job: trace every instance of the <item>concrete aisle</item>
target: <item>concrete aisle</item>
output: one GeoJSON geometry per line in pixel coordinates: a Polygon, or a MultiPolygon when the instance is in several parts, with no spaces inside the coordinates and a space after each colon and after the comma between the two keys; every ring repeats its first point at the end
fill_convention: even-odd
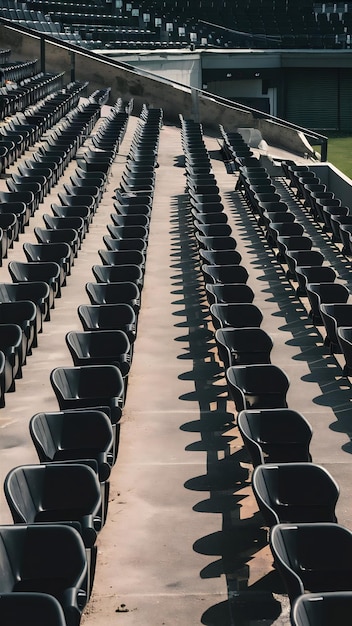
{"type": "Polygon", "coordinates": [[[100,535],[97,571],[92,598],[82,623],[86,626],[108,626],[121,622],[115,612],[126,612],[122,621],[127,625],[189,625],[207,623],[210,616],[220,612],[226,616],[222,623],[228,623],[227,594],[225,579],[211,570],[219,566],[214,562],[214,543],[221,530],[221,515],[212,510],[209,494],[209,473],[217,461],[200,439],[200,421],[211,409],[204,396],[208,380],[213,376],[213,367],[208,354],[207,339],[193,244],[187,233],[189,209],[185,204],[183,167],[179,167],[182,154],[179,130],[164,125],[161,131],[157,177],[150,232],[145,279],[136,345],[126,404],[122,421],[118,459],[112,474],[108,520],[100,535]],[[195,385],[201,383],[204,387],[200,396],[196,391],[195,385]],[[195,371],[201,362],[203,371],[195,371]]]}

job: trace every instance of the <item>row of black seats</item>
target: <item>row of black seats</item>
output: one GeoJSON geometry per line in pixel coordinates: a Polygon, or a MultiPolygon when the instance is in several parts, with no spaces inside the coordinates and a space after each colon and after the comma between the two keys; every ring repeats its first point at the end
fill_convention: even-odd
{"type": "Polygon", "coordinates": [[[78,104],[79,98],[82,93],[87,87],[87,83],[74,82],[61,89],[62,85],[62,76],[60,75],[50,80],[46,94],[47,94],[39,103],[30,107],[24,109],[24,112],[18,112],[10,118],[8,122],[2,126],[0,137],[0,172],[3,173],[31,146],[40,139],[44,132],[48,130],[64,116],[68,114],[78,104]]]}
{"type": "Polygon", "coordinates": [[[226,131],[224,127],[220,124],[220,130],[222,137],[223,142],[222,145],[222,150],[225,160],[232,161],[234,170],[238,171],[241,164],[240,159],[253,157],[254,155],[252,151],[243,137],[238,131],[232,132],[226,131]]]}
{"type": "MultiPolygon", "coordinates": [[[[290,420],[283,422],[278,419],[280,410],[271,411],[274,438],[268,437],[267,424],[263,427],[259,417],[264,411],[259,407],[251,424],[251,411],[243,410],[238,417],[238,427],[251,455],[254,468],[252,479],[253,491],[266,524],[270,529],[270,543],[275,565],[284,580],[291,603],[291,622],[294,626],[333,625],[338,614],[344,621],[350,609],[352,600],[351,578],[344,567],[346,551],[350,554],[352,542],[352,533],[337,523],[335,508],[339,494],[338,486],[330,474],[323,468],[312,463],[309,452],[309,444],[312,432],[309,425],[301,420],[292,437],[290,420]],[[344,570],[343,576],[335,577],[336,572],[344,570]],[[324,551],[328,541],[331,550],[324,551]],[[318,593],[305,595],[309,591],[318,593]]],[[[259,222],[268,226],[268,239],[278,245],[279,255],[285,253],[285,248],[280,250],[280,230],[277,222],[270,219],[272,204],[276,204],[277,213],[281,214],[278,205],[282,200],[271,196],[276,193],[271,187],[271,180],[257,161],[257,165],[241,166],[239,180],[249,205],[258,218],[259,222]]],[[[251,400],[258,403],[258,395],[252,391],[251,400]]],[[[228,376],[230,393],[233,397],[232,381],[228,376]]],[[[243,384],[250,391],[251,382],[247,381],[243,384]]]]}
{"type": "MultiPolygon", "coordinates": [[[[3,572],[0,600],[1,623],[24,625],[29,621],[38,625],[67,626],[79,626],[82,612],[89,598],[93,584],[96,559],[96,537],[106,518],[108,498],[108,479],[116,457],[118,441],[117,426],[123,405],[124,391],[122,372],[126,366],[125,355],[107,352],[93,373],[89,366],[53,370],[51,377],[52,386],[59,403],[60,411],[48,414],[38,413],[31,420],[30,433],[41,464],[14,468],[6,478],[4,488],[15,525],[1,528],[3,572]],[[63,379],[68,380],[72,392],[76,380],[78,393],[73,393],[71,401],[66,392],[61,395],[63,379]],[[84,374],[77,381],[73,373],[86,372],[90,379],[83,382],[84,374]],[[115,365],[104,366],[104,361],[116,363],[121,355],[121,370],[115,365]]],[[[102,192],[127,122],[127,115],[121,116],[118,108],[114,108],[93,136],[100,150],[89,150],[92,158],[97,155],[94,171],[95,177],[100,179],[102,192]]],[[[79,347],[87,348],[87,341],[80,342],[80,333],[68,333],[66,340],[74,362],[81,357],[85,363],[95,361],[91,354],[79,355],[79,347]]],[[[90,186],[90,173],[77,167],[75,174],[90,186]]],[[[59,235],[67,230],[58,226],[51,231],[59,235]]],[[[78,241],[81,234],[80,230],[72,228],[78,241]]],[[[58,243],[47,243],[45,247],[56,247],[58,243]]],[[[64,239],[60,245],[67,246],[64,239]]]]}
{"type": "MultiPolygon", "coordinates": [[[[241,258],[236,250],[237,244],[223,211],[219,190],[211,170],[209,157],[203,143],[200,128],[192,128],[193,136],[187,127],[187,139],[186,162],[188,181],[188,189],[194,218],[195,234],[199,247],[206,293],[212,314],[222,305],[251,304],[254,299],[254,292],[247,283],[248,277],[247,269],[240,264],[241,258]]],[[[221,357],[223,358],[228,378],[231,378],[232,394],[236,395],[235,402],[238,411],[255,407],[255,402],[271,403],[286,406],[285,398],[289,383],[286,375],[270,363],[270,353],[273,345],[270,337],[258,327],[244,330],[233,331],[231,336],[218,327],[221,325],[217,322],[217,336],[221,357]],[[253,397],[240,390],[242,386],[248,388],[242,379],[250,376],[252,380],[250,386],[253,397]],[[258,369],[258,374],[254,374],[256,368],[247,367],[259,363],[264,366],[258,369]],[[255,377],[259,386],[253,391],[255,377]],[[231,339],[231,346],[225,343],[231,339]],[[267,369],[264,365],[271,365],[267,369]]]]}
{"type": "MultiPolygon", "coordinates": [[[[12,571],[16,569],[17,582],[11,581],[11,571],[5,571],[10,592],[0,596],[0,613],[3,625],[27,623],[28,611],[37,625],[65,626],[78,625],[93,586],[96,557],[95,539],[106,518],[108,502],[108,480],[118,452],[119,422],[124,405],[128,372],[131,364],[132,352],[127,333],[135,339],[140,302],[125,301],[123,292],[124,278],[121,274],[117,282],[107,283],[115,287],[122,286],[122,292],[113,303],[106,298],[90,305],[81,305],[77,311],[85,331],[68,333],[65,338],[74,363],[72,368],[54,368],[50,377],[53,390],[58,400],[60,411],[48,414],[40,413],[32,417],[30,431],[41,465],[17,467],[9,473],[5,481],[5,493],[13,516],[14,526],[0,529],[3,544],[6,548],[12,571]],[[24,585],[23,554],[22,550],[26,551],[27,580],[24,585]],[[39,568],[46,579],[35,580],[39,568]],[[20,549],[14,554],[14,541],[20,541],[20,549]],[[132,311],[134,317],[126,318],[126,309],[132,311]]],[[[89,150],[92,164],[96,153],[95,174],[108,174],[116,146],[121,139],[116,127],[121,127],[118,113],[114,119],[110,118],[98,136],[104,135],[99,151],[89,150]]],[[[136,144],[129,156],[136,175],[140,166],[145,176],[143,159],[147,157],[148,141],[140,143],[136,135],[136,144]]],[[[146,213],[137,213],[132,210],[140,205],[129,201],[136,195],[136,191],[122,191],[124,210],[120,216],[128,216],[129,207],[133,218],[141,215],[144,221],[146,213]]],[[[156,125],[154,110],[151,114],[152,135],[158,134],[161,123],[161,111],[155,111],[159,120],[156,125]]],[[[126,234],[120,240],[126,242],[126,252],[141,254],[126,234]]],[[[120,259],[115,251],[115,268],[124,268],[126,260],[123,250],[120,259]]],[[[147,135],[149,112],[144,112],[145,118],[140,118],[147,135]]],[[[156,164],[157,142],[148,146],[156,164]]],[[[144,273],[145,257],[143,253],[139,269],[144,273]]],[[[148,193],[150,212],[153,192],[148,193]]],[[[90,287],[93,283],[88,283],[86,287],[90,298],[90,287]]]]}
{"type": "MultiPolygon", "coordinates": [[[[37,345],[37,334],[40,325],[38,321],[40,315],[36,309],[35,303],[29,300],[28,286],[2,285],[1,320],[1,331],[2,335],[1,346],[1,381],[2,405],[4,405],[4,392],[15,390],[15,379],[22,376],[22,368],[31,352],[33,347],[37,345]]],[[[19,170],[20,175],[14,173],[8,181],[9,193],[3,193],[1,198],[2,202],[0,206],[1,242],[1,258],[7,257],[8,248],[12,247],[18,239],[19,232],[23,232],[26,224],[38,204],[34,202],[34,191],[37,195],[37,201],[41,202],[53,183],[50,176],[51,172],[47,170],[41,177],[33,176],[36,172],[29,162],[27,167],[19,170]]],[[[23,134],[28,133],[28,126],[23,125],[23,134]]],[[[44,293],[45,289],[41,293],[42,298],[44,293]]],[[[45,303],[41,302],[42,307],[45,303]]]]}
{"type": "MultiPolygon", "coordinates": [[[[126,396],[128,375],[132,360],[134,342],[136,338],[138,314],[140,309],[149,230],[149,222],[154,190],[154,169],[156,164],[158,139],[161,123],[161,110],[143,110],[140,124],[133,139],[125,174],[129,176],[130,166],[133,162],[133,179],[130,187],[126,187],[126,182],[119,188],[119,199],[115,201],[116,216],[125,219],[118,231],[113,230],[113,239],[117,244],[112,256],[105,256],[108,251],[98,250],[104,265],[91,267],[97,283],[90,282],[85,285],[91,305],[82,305],[77,309],[84,328],[83,332],[69,332],[65,338],[75,365],[71,368],[56,368],[51,374],[51,383],[62,411],[86,407],[101,408],[109,416],[113,432],[112,463],[116,461],[119,437],[119,423],[126,396]],[[145,164],[152,167],[148,170],[153,185],[136,189],[135,180],[144,181],[146,176],[145,164]],[[148,210],[138,214],[134,209],[139,208],[139,199],[148,210]],[[130,263],[126,262],[126,253],[130,253],[130,263]],[[118,214],[118,207],[123,205],[125,209],[118,214]],[[131,225],[128,221],[129,216],[135,221],[131,225]]],[[[103,150],[108,151],[107,137],[105,137],[103,150]]],[[[114,223],[108,227],[110,233],[114,223]]],[[[96,169],[101,165],[98,159],[96,169]]],[[[107,498],[106,500],[105,517],[107,510],[107,498]]]]}
{"type": "MultiPolygon", "coordinates": [[[[280,446],[279,435],[275,430],[274,423],[282,424],[292,424],[290,432],[295,432],[296,422],[303,423],[308,431],[308,447],[312,432],[303,417],[287,409],[286,398],[289,382],[284,372],[271,364],[270,355],[273,344],[269,335],[259,327],[263,318],[262,312],[253,304],[255,294],[247,283],[248,271],[241,263],[242,259],[237,250],[237,242],[233,237],[215,179],[203,140],[201,127],[193,122],[181,119],[187,179],[187,188],[206,294],[212,318],[219,358],[223,362],[229,394],[235,405],[238,414],[238,423],[247,423],[248,438],[254,443],[248,449],[257,451],[257,464],[263,462],[271,446],[271,460],[275,462],[274,441],[276,450],[282,450],[280,460],[284,460],[285,451],[294,457],[295,441],[297,454],[299,437],[295,435],[294,440],[290,442],[281,434],[283,446],[280,446]],[[263,424],[258,430],[257,436],[265,430],[267,447],[265,451],[261,448],[261,438],[254,435],[254,420],[263,424]]],[[[304,449],[301,445],[301,453],[307,453],[307,435],[304,449]]]]}
{"type": "MultiPolygon", "coordinates": [[[[115,8],[110,2],[94,12],[94,8],[84,3],[54,3],[34,2],[30,4],[37,9],[45,9],[45,15],[24,9],[3,8],[3,14],[7,19],[16,20],[39,30],[50,32],[56,35],[61,30],[61,38],[67,34],[63,31],[78,29],[79,33],[72,33],[71,38],[77,38],[77,43],[81,44],[83,39],[85,47],[91,45],[93,39],[98,46],[108,45],[112,47],[116,36],[115,30],[122,22],[137,29],[144,22],[153,24],[153,29],[146,30],[139,38],[142,45],[152,47],[161,41],[160,32],[165,33],[166,37],[160,44],[182,47],[187,41],[193,43],[197,41],[199,46],[234,47],[294,48],[338,48],[350,46],[349,22],[350,13],[346,12],[343,20],[339,18],[339,13],[333,13],[328,21],[324,13],[315,14],[312,8],[298,6],[294,11],[288,10],[284,6],[282,11],[273,3],[264,10],[248,10],[244,7],[218,7],[216,17],[211,24],[198,23],[195,13],[188,7],[178,7],[175,15],[172,7],[167,7],[164,2],[163,7],[149,6],[132,7],[131,3],[119,1],[115,8]],[[231,17],[237,24],[237,32],[224,31],[223,27],[231,17]],[[48,23],[48,13],[55,22],[48,23]]],[[[205,9],[209,15],[214,11],[212,2],[205,9]]]]}
{"type": "Polygon", "coordinates": [[[5,119],[6,117],[22,111],[28,107],[33,106],[37,106],[38,101],[54,93],[63,86],[63,74],[58,74],[44,73],[40,72],[35,74],[32,78],[28,78],[15,83],[8,83],[4,86],[0,88],[0,111],[1,119],[5,119]]]}
{"type": "MultiPolygon", "coordinates": [[[[271,453],[275,451],[283,456],[286,462],[285,452],[289,451],[293,457],[300,450],[299,464],[279,465],[258,468],[253,477],[253,487],[261,509],[265,514],[268,525],[281,521],[285,521],[285,514],[292,521],[297,521],[297,517],[307,516],[308,521],[324,519],[336,521],[334,510],[338,493],[337,485],[323,469],[311,464],[301,464],[304,459],[310,461],[308,450],[308,446],[311,434],[309,427],[302,422],[301,432],[305,431],[300,447],[292,445],[293,441],[283,450],[278,444],[278,437],[280,433],[276,433],[271,453]],[[309,500],[305,502],[304,495],[297,509],[297,481],[300,477],[300,473],[304,473],[309,500]],[[312,502],[311,495],[316,488],[320,496],[320,502],[315,502],[312,508],[307,504],[312,502]],[[283,478],[282,488],[280,472],[283,478]],[[319,484],[325,486],[318,489],[319,484]],[[277,492],[280,484],[280,493],[277,492]],[[323,491],[326,499],[322,496],[323,491]]],[[[270,406],[270,413],[278,419],[278,411],[273,411],[272,407],[283,405],[285,408],[285,389],[288,383],[284,381],[284,388],[274,397],[267,393],[269,389],[267,380],[265,392],[259,399],[257,389],[253,390],[253,380],[238,380],[235,375],[236,388],[234,396],[233,379],[234,368],[226,371],[229,386],[229,390],[235,401],[236,407],[242,409],[238,420],[240,425],[246,425],[248,432],[248,416],[251,412],[249,407],[264,404],[264,407],[270,406]],[[243,412],[243,407],[249,410],[243,412]]],[[[228,328],[229,334],[227,338],[222,334],[218,339],[219,352],[226,365],[234,360],[238,362],[256,359],[263,359],[265,363],[270,359],[271,342],[266,339],[259,355],[256,351],[258,343],[258,330],[254,334],[256,341],[252,344],[249,338],[254,329],[249,329],[249,334],[246,339],[246,333],[242,334],[243,341],[237,340],[241,333],[236,333],[236,329],[228,328]],[[238,335],[234,343],[232,337],[238,335]]],[[[259,440],[255,441],[251,429],[249,433],[252,437],[252,449],[256,450],[258,456],[259,440]]],[[[261,408],[256,414],[258,437],[258,413],[263,413],[261,408]]],[[[268,445],[268,432],[266,432],[266,445],[268,445]]],[[[260,313],[256,312],[258,321],[260,321],[260,313]]],[[[302,492],[301,481],[298,489],[302,492]]],[[[261,368],[262,375],[265,368],[261,368]]],[[[227,233],[223,232],[223,238],[227,233]]],[[[243,271],[241,276],[245,278],[243,271]]]]}
{"type": "MultiPolygon", "coordinates": [[[[306,293],[311,304],[312,318],[316,325],[324,325],[326,333],[325,342],[330,348],[332,354],[342,353],[345,359],[344,374],[348,376],[352,373],[352,337],[350,292],[348,288],[335,282],[337,275],[333,267],[324,264],[324,256],[320,251],[313,251],[316,267],[298,267],[296,273],[298,281],[298,295],[306,293]]],[[[296,197],[316,223],[329,238],[334,247],[338,247],[338,252],[344,255],[349,259],[352,253],[351,239],[352,231],[352,216],[349,207],[343,206],[340,200],[320,181],[315,172],[308,167],[285,161],[282,166],[296,197]]]]}
{"type": "Polygon", "coordinates": [[[3,63],[7,63],[10,59],[11,54],[11,50],[9,49],[0,49],[0,62],[3,63]]]}
{"type": "Polygon", "coordinates": [[[0,66],[0,76],[1,78],[0,83],[2,87],[6,81],[18,82],[34,76],[36,72],[37,59],[32,60],[22,61],[15,61],[11,62],[11,60],[7,61],[4,60],[0,66]]]}
{"type": "Polygon", "coordinates": [[[283,161],[282,166],[286,177],[290,182],[290,186],[298,200],[303,202],[303,207],[307,209],[316,224],[320,226],[333,242],[343,243],[343,247],[342,251],[350,256],[352,252],[348,235],[352,230],[342,228],[342,226],[351,225],[351,219],[350,208],[346,206],[342,206],[341,200],[335,196],[319,178],[316,173],[306,165],[299,165],[292,161],[283,161]]]}
{"type": "MultiPolygon", "coordinates": [[[[0,346],[1,356],[1,402],[4,407],[6,392],[15,390],[15,379],[22,377],[22,367],[27,363],[27,357],[38,344],[37,335],[41,332],[44,320],[50,320],[50,309],[54,306],[55,298],[60,295],[73,261],[73,253],[69,243],[76,241],[77,236],[66,239],[64,243],[56,236],[56,242],[39,241],[45,237],[44,229],[37,229],[38,245],[24,243],[23,247],[28,263],[11,261],[8,267],[13,283],[0,283],[0,307],[2,339],[0,346]]],[[[83,107],[76,107],[62,123],[62,132],[50,136],[33,155],[31,160],[20,166],[19,173],[7,179],[9,192],[1,192],[0,214],[2,257],[7,256],[8,247],[13,246],[25,229],[39,205],[63,172],[83,138],[90,133],[99,116],[99,104],[93,103],[83,107]]],[[[66,98],[71,101],[69,93],[66,98]]]]}
{"type": "MultiPolygon", "coordinates": [[[[296,295],[308,297],[310,309],[309,316],[316,326],[324,325],[326,333],[325,342],[329,346],[332,353],[343,353],[346,361],[344,373],[349,376],[352,356],[350,340],[352,333],[349,329],[351,308],[349,288],[340,282],[334,267],[328,263],[321,247],[314,246],[314,241],[305,231],[304,227],[282,199],[266,170],[258,162],[257,166],[241,166],[238,187],[242,189],[247,201],[264,229],[269,243],[277,252],[277,260],[286,267],[286,276],[297,284],[296,295]],[[338,338],[341,327],[341,340],[338,338]]],[[[282,164],[292,187],[295,191],[299,208],[302,202],[319,229],[330,235],[332,244],[351,233],[352,227],[348,222],[351,218],[348,207],[341,207],[341,201],[333,196],[306,165],[299,165],[287,162],[282,164]]],[[[346,252],[346,246],[342,245],[342,252],[346,252]]],[[[341,251],[335,247],[337,254],[341,251]]]]}

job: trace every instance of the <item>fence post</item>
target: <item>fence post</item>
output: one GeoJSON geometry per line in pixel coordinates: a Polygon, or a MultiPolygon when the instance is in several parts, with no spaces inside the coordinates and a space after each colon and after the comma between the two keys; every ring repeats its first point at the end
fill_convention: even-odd
{"type": "Polygon", "coordinates": [[[46,61],[45,56],[45,39],[44,35],[41,35],[40,38],[40,58],[41,72],[45,74],[46,61]]]}
{"type": "Polygon", "coordinates": [[[200,119],[199,118],[199,103],[198,90],[194,88],[191,88],[192,108],[192,117],[194,122],[199,123],[200,119]]]}

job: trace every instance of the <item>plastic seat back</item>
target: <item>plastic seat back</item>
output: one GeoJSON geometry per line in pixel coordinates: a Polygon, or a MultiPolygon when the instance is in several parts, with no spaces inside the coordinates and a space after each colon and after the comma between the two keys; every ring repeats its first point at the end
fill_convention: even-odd
{"type": "Polygon", "coordinates": [[[110,217],[114,225],[119,226],[133,226],[137,225],[149,228],[149,223],[150,221],[148,216],[144,214],[137,214],[139,213],[128,215],[119,215],[116,213],[111,213],[110,217]]]}
{"type": "Polygon", "coordinates": [[[295,271],[298,284],[296,291],[297,295],[304,295],[306,292],[306,285],[309,283],[334,282],[337,277],[335,270],[329,266],[317,265],[319,266],[297,266],[295,271]]]}
{"type": "Polygon", "coordinates": [[[129,372],[131,363],[131,347],[127,336],[122,330],[96,330],[94,331],[71,331],[66,334],[66,344],[72,357],[74,365],[82,366],[93,364],[112,364],[119,368],[123,377],[127,376],[129,372]]]}
{"type": "Polygon", "coordinates": [[[36,307],[33,301],[27,300],[22,301],[6,302],[0,302],[0,324],[14,324],[19,326],[22,331],[22,336],[23,356],[24,358],[23,365],[26,361],[25,356],[31,354],[31,348],[35,346],[36,336],[36,307]]]}
{"type": "Polygon", "coordinates": [[[30,615],[30,620],[38,626],[67,626],[67,624],[63,610],[60,604],[56,598],[45,593],[32,592],[22,593],[2,593],[0,596],[0,613],[2,626],[28,626],[30,615]]]}
{"type": "Polygon", "coordinates": [[[101,501],[100,488],[96,473],[89,465],[77,463],[55,463],[31,465],[24,465],[13,468],[7,475],[4,482],[4,492],[15,524],[74,522],[79,523],[79,531],[86,547],[91,548],[95,542],[102,523],[99,513],[102,505],[101,501]]]}
{"type": "Polygon", "coordinates": [[[270,354],[273,347],[273,343],[269,335],[263,330],[259,328],[244,327],[246,328],[222,328],[217,330],[215,334],[219,355],[226,369],[232,366],[256,363],[271,363],[270,354]]]}
{"type": "Polygon", "coordinates": [[[350,326],[347,327],[341,326],[337,328],[337,335],[340,348],[345,360],[345,366],[344,364],[343,374],[346,376],[350,376],[352,372],[352,327],[350,326]]]}
{"type": "Polygon", "coordinates": [[[51,207],[54,217],[81,217],[84,221],[85,226],[85,230],[88,232],[90,224],[92,220],[93,214],[89,206],[83,205],[67,206],[69,205],[59,205],[52,203],[51,207]]]}
{"type": "Polygon", "coordinates": [[[121,250],[117,251],[111,250],[99,249],[98,252],[102,262],[105,265],[130,265],[130,264],[138,266],[143,270],[145,263],[145,257],[142,251],[138,250],[121,250]]]}
{"type": "MultiPolygon", "coordinates": [[[[198,232],[202,235],[206,237],[215,237],[219,236],[222,237],[231,236],[232,230],[229,224],[225,223],[207,223],[205,224],[197,219],[194,222],[194,226],[198,232]]],[[[210,215],[209,213],[205,215],[210,215]]]]}
{"type": "Polygon", "coordinates": [[[338,340],[337,331],[339,326],[347,326],[351,324],[352,316],[352,304],[342,303],[320,303],[320,314],[326,331],[326,335],[324,343],[329,346],[331,353],[340,353],[340,346],[338,340]]]}
{"type": "Polygon", "coordinates": [[[323,303],[346,303],[350,294],[349,289],[340,283],[335,282],[331,283],[306,283],[306,291],[311,308],[309,314],[312,320],[315,325],[322,325],[323,323],[321,315],[320,306],[323,303]]]}
{"type": "Polygon", "coordinates": [[[219,283],[213,284],[208,283],[206,286],[206,294],[210,305],[217,303],[252,303],[255,295],[252,289],[247,284],[241,283],[233,283],[223,284],[219,283]]]}
{"type": "Polygon", "coordinates": [[[13,281],[18,283],[23,282],[44,282],[48,285],[50,290],[49,301],[49,308],[54,308],[54,297],[60,297],[61,293],[61,287],[62,281],[60,280],[61,272],[60,266],[55,262],[24,262],[10,261],[8,268],[10,274],[13,281]]]}
{"type": "Polygon", "coordinates": [[[48,319],[49,313],[48,306],[50,289],[47,283],[42,281],[37,282],[11,283],[0,283],[0,302],[15,302],[21,300],[31,300],[36,306],[37,315],[36,318],[36,333],[41,332],[43,319],[48,319]]]}
{"type": "Polygon", "coordinates": [[[276,408],[287,407],[286,395],[289,388],[289,380],[285,372],[280,368],[272,364],[252,364],[229,367],[226,371],[226,377],[230,396],[234,403],[238,412],[246,409],[269,408],[276,408]]]}
{"type": "Polygon", "coordinates": [[[223,212],[203,212],[205,213],[198,212],[193,208],[191,212],[195,221],[201,224],[206,225],[223,225],[227,224],[228,219],[226,214],[223,212]]]}
{"type": "Polygon", "coordinates": [[[323,206],[322,213],[325,225],[326,231],[330,233],[332,232],[332,225],[331,221],[332,217],[337,215],[342,216],[346,216],[350,211],[349,207],[338,205],[332,205],[328,206],[323,206]]]}
{"type": "Polygon", "coordinates": [[[203,264],[201,267],[205,282],[213,284],[220,283],[224,284],[229,283],[246,283],[249,276],[247,269],[243,266],[238,264],[234,265],[217,265],[203,264]]]}
{"type": "Polygon", "coordinates": [[[352,607],[352,591],[334,592],[326,592],[314,594],[306,594],[298,598],[294,603],[291,613],[292,626],[334,626],[337,624],[348,624],[350,619],[352,607]]]}
{"type": "Polygon", "coordinates": [[[118,215],[125,216],[138,215],[143,214],[149,218],[151,211],[150,204],[127,204],[129,203],[120,204],[114,201],[114,207],[118,215]]]}
{"type": "Polygon", "coordinates": [[[190,198],[190,203],[192,207],[192,211],[193,209],[197,214],[199,213],[204,214],[209,213],[213,214],[214,213],[223,213],[224,209],[223,203],[219,202],[211,202],[204,204],[197,203],[193,198],[190,198]]]}
{"type": "Polygon", "coordinates": [[[110,415],[112,423],[117,423],[120,418],[124,399],[124,385],[122,376],[120,371],[115,365],[89,365],[81,367],[77,367],[55,368],[50,375],[50,381],[61,410],[72,409],[109,407],[110,411],[110,415]]]}
{"type": "Polygon", "coordinates": [[[68,243],[70,246],[75,257],[78,251],[79,245],[78,232],[74,229],[50,229],[35,227],[34,229],[34,233],[38,243],[48,244],[51,243],[68,243]]]}
{"type": "Polygon", "coordinates": [[[0,326],[0,351],[4,354],[6,359],[5,372],[5,391],[15,391],[15,378],[22,378],[22,366],[25,361],[25,356],[22,352],[22,327],[13,323],[2,323],[0,326]]]}
{"type": "Polygon", "coordinates": [[[212,250],[200,249],[199,254],[201,261],[206,264],[213,265],[239,265],[242,259],[241,254],[236,250],[212,250]]]}
{"type": "Polygon", "coordinates": [[[312,239],[305,235],[296,235],[280,236],[277,237],[278,257],[279,262],[287,262],[286,253],[292,250],[311,250],[313,243],[312,239]]]}
{"type": "Polygon", "coordinates": [[[134,282],[141,289],[143,285],[143,273],[141,269],[138,265],[133,265],[92,265],[92,271],[95,278],[98,283],[119,282],[134,282]]]}
{"type": "Polygon", "coordinates": [[[196,233],[196,238],[200,247],[208,250],[232,250],[236,249],[237,245],[236,241],[233,237],[229,236],[206,236],[196,233]]]}
{"type": "Polygon", "coordinates": [[[82,241],[85,235],[85,227],[83,218],[78,216],[64,217],[58,217],[51,215],[47,214],[43,214],[43,218],[46,228],[51,229],[73,229],[77,231],[80,241],[82,241]]]}
{"type": "Polygon", "coordinates": [[[270,233],[271,240],[276,244],[278,237],[290,236],[295,235],[302,235],[304,232],[304,227],[300,223],[293,221],[289,221],[285,222],[271,222],[268,229],[270,233]]]}
{"type": "Polygon", "coordinates": [[[250,303],[216,303],[218,304],[211,304],[210,311],[215,329],[230,327],[238,328],[251,327],[255,327],[259,328],[263,320],[263,315],[259,308],[255,305],[250,303]]]}
{"type": "Polygon", "coordinates": [[[131,226],[117,226],[112,224],[108,224],[107,228],[110,234],[113,238],[120,239],[140,239],[147,240],[148,236],[148,229],[144,226],[137,225],[131,226]]]}
{"type": "Polygon", "coordinates": [[[288,408],[245,410],[240,412],[238,416],[238,428],[249,453],[254,467],[263,463],[306,462],[312,461],[309,449],[312,436],[312,428],[305,418],[298,412],[288,408]]]}
{"type": "Polygon", "coordinates": [[[71,461],[78,461],[88,459],[93,459],[97,462],[99,478],[101,482],[105,481],[109,478],[112,464],[113,433],[110,420],[103,411],[88,409],[83,409],[76,411],[62,411],[38,413],[31,418],[29,426],[30,435],[41,463],[71,461]]]}
{"type": "Polygon", "coordinates": [[[84,330],[88,331],[99,330],[121,330],[125,332],[131,344],[136,340],[137,322],[136,314],[132,307],[125,303],[117,304],[84,305],[80,305],[77,310],[81,322],[84,330]]]}
{"type": "Polygon", "coordinates": [[[296,274],[296,268],[300,266],[321,266],[324,262],[325,258],[324,254],[320,251],[316,249],[310,249],[308,250],[286,250],[285,255],[286,261],[288,265],[288,273],[290,277],[294,277],[296,274]]]}
{"type": "Polygon", "coordinates": [[[117,251],[126,251],[137,250],[143,253],[145,253],[147,246],[145,239],[136,238],[118,239],[107,235],[103,235],[103,240],[108,250],[117,251]]]}
{"type": "Polygon", "coordinates": [[[331,215],[331,220],[332,238],[334,242],[342,242],[340,230],[340,226],[343,224],[352,224],[352,215],[348,214],[346,216],[342,215],[331,215]]]}
{"type": "Polygon", "coordinates": [[[132,282],[106,283],[98,283],[88,282],[86,285],[86,291],[92,304],[112,304],[125,303],[130,305],[136,312],[139,311],[140,305],[140,292],[137,285],[132,282]]]}
{"type": "Polygon", "coordinates": [[[352,579],[352,532],[339,524],[327,522],[318,523],[279,524],[272,527],[270,538],[270,546],[274,559],[275,564],[285,584],[291,603],[306,591],[317,592],[350,590],[352,579]]]}
{"type": "Polygon", "coordinates": [[[252,478],[252,487],[257,503],[266,523],[270,527],[279,523],[324,522],[337,522],[335,509],[339,494],[339,487],[329,472],[324,468],[313,463],[293,463],[271,464],[260,465],[255,468],[252,478]]]}
{"type": "Polygon", "coordinates": [[[271,238],[270,228],[271,224],[294,223],[296,218],[294,214],[290,211],[283,212],[269,211],[263,211],[263,223],[265,227],[267,235],[268,241],[271,242],[270,236],[271,238]]]}
{"type": "Polygon", "coordinates": [[[40,524],[0,526],[0,536],[2,571],[2,583],[1,594],[10,592],[21,593],[35,591],[59,598],[66,619],[73,620],[72,623],[79,623],[80,617],[88,599],[86,590],[87,562],[84,544],[78,532],[73,528],[60,524],[40,524]],[[12,576],[16,571],[16,579],[12,576]]]}
{"type": "Polygon", "coordinates": [[[28,220],[27,209],[25,203],[21,202],[0,202],[0,213],[15,215],[18,223],[18,228],[15,229],[15,234],[14,239],[17,240],[19,232],[23,233],[26,225],[28,224],[28,220]]]}
{"type": "Polygon", "coordinates": [[[3,237],[5,234],[7,239],[6,254],[10,247],[12,247],[14,242],[18,236],[19,230],[19,223],[17,217],[14,213],[4,213],[0,212],[0,227],[3,232],[3,237]]]}
{"type": "Polygon", "coordinates": [[[70,271],[73,259],[73,251],[69,244],[64,242],[50,243],[43,243],[33,244],[26,241],[23,245],[23,250],[28,261],[31,262],[55,262],[63,268],[66,274],[70,273],[70,271]]]}

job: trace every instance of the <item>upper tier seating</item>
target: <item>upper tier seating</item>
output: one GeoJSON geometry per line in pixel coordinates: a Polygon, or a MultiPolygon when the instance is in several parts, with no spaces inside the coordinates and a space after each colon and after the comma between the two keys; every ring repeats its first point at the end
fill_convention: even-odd
{"type": "Polygon", "coordinates": [[[117,0],[113,3],[96,0],[93,6],[86,1],[70,2],[31,0],[19,6],[6,0],[2,0],[0,11],[3,17],[56,37],[91,48],[137,48],[174,47],[179,48],[193,46],[223,48],[258,48],[262,49],[283,48],[320,48],[333,49],[350,48],[352,25],[350,5],[345,3],[342,11],[338,9],[337,4],[320,3],[319,9],[313,0],[289,0],[282,4],[274,0],[262,1],[252,0],[216,3],[211,0],[203,0],[199,6],[189,2],[176,4],[159,0],[152,3],[145,0],[136,7],[126,0],[117,0]]]}

